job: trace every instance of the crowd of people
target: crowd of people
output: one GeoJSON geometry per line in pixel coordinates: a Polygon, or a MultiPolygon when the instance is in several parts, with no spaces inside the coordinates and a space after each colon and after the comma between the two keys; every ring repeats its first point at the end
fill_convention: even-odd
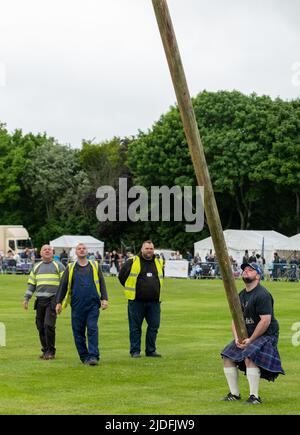
{"type": "MultiPolygon", "coordinates": [[[[298,281],[300,273],[299,268],[300,264],[300,260],[295,252],[290,256],[288,260],[284,257],[279,257],[278,253],[275,251],[271,262],[267,263],[262,254],[252,251],[250,255],[248,250],[245,250],[241,264],[248,263],[256,263],[259,267],[262,273],[262,279],[271,280],[281,280],[283,279],[291,281],[298,281]]],[[[211,278],[220,277],[220,271],[216,254],[210,250],[206,255],[204,261],[203,261],[198,253],[191,259],[187,258],[189,261],[189,278],[211,278]]],[[[230,255],[230,259],[232,271],[235,277],[240,277],[242,273],[241,267],[235,259],[230,255]]]]}
{"type": "MultiPolygon", "coordinates": [[[[271,262],[266,263],[265,258],[259,252],[245,250],[241,263],[254,263],[258,264],[262,272],[262,279],[271,280],[281,280],[298,281],[300,277],[300,260],[295,251],[288,259],[281,257],[275,251],[271,262]]],[[[165,257],[163,252],[155,255],[162,260],[164,265],[166,260],[170,260],[174,261],[183,259],[189,261],[189,267],[188,276],[193,279],[208,278],[220,278],[221,276],[218,262],[216,254],[211,250],[206,254],[203,260],[197,252],[194,256],[188,251],[183,256],[179,250],[170,253],[169,257],[165,257]]],[[[29,274],[35,262],[40,261],[40,256],[36,248],[26,248],[18,254],[14,254],[10,249],[5,256],[0,250],[0,273],[4,274],[9,273],[16,273],[29,274]]],[[[106,251],[102,257],[99,251],[88,253],[88,259],[97,261],[100,264],[102,272],[106,275],[118,276],[119,272],[127,260],[135,255],[131,252],[122,253],[118,250],[106,251]]],[[[75,259],[64,250],[58,254],[53,249],[53,256],[54,260],[59,261],[65,266],[75,259]]],[[[240,277],[242,272],[237,260],[230,256],[232,271],[235,277],[240,277]]]]}
{"type": "Polygon", "coordinates": [[[37,249],[33,248],[26,248],[19,253],[15,253],[9,249],[5,256],[4,251],[0,251],[0,273],[4,274],[9,273],[22,273],[26,274],[30,273],[31,268],[34,263],[39,259],[39,255],[37,249]]]}

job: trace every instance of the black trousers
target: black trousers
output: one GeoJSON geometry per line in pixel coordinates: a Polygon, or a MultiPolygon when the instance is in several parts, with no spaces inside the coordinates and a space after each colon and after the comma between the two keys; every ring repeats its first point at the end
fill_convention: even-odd
{"type": "Polygon", "coordinates": [[[43,353],[49,353],[54,355],[56,350],[55,347],[55,334],[56,314],[55,307],[56,305],[55,296],[50,298],[46,298],[40,297],[36,299],[34,307],[36,311],[36,325],[38,330],[43,353]]]}

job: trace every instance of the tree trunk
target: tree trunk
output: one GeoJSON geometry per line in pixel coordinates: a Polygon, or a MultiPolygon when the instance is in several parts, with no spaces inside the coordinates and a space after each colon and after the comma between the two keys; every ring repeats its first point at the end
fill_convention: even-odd
{"type": "Polygon", "coordinates": [[[245,228],[245,219],[242,209],[241,209],[238,197],[236,197],[236,204],[237,210],[239,214],[240,218],[240,230],[244,230],[245,228]]]}
{"type": "Polygon", "coordinates": [[[250,225],[250,220],[252,213],[250,204],[249,207],[247,209],[247,216],[246,229],[249,229],[250,225]]]}
{"type": "Polygon", "coordinates": [[[225,227],[225,230],[230,229],[232,221],[233,213],[233,209],[232,207],[228,218],[228,219],[227,223],[225,227]]]}

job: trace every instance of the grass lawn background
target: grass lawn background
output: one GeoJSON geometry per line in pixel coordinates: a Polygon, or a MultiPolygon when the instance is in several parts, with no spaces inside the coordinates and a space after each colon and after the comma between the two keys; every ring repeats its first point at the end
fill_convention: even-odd
{"type": "MultiPolygon", "coordinates": [[[[228,390],[219,353],[231,339],[229,310],[222,281],[166,279],[163,297],[161,323],[157,341],[157,349],[164,357],[160,359],[144,358],[144,343],[146,324],[143,325],[142,348],[143,357],[139,359],[129,358],[129,346],[127,312],[127,304],[117,279],[112,277],[106,278],[110,307],[100,315],[100,343],[101,361],[99,366],[93,367],[81,365],[76,351],[71,331],[69,307],[57,320],[57,359],[52,361],[39,360],[40,349],[33,308],[33,298],[28,313],[21,307],[28,277],[0,275],[0,321],[6,325],[6,347],[0,347],[0,414],[7,414],[163,414],[300,414],[300,348],[292,345],[292,324],[300,321],[300,283],[274,282],[264,284],[275,298],[275,314],[280,324],[279,350],[286,376],[281,376],[273,383],[262,380],[260,384],[260,394],[263,400],[263,406],[248,406],[242,403],[224,403],[219,400],[228,390]]],[[[247,378],[240,372],[240,386],[243,399],[247,398],[249,393],[247,378]]],[[[242,289],[242,281],[237,281],[238,288],[242,289]]]]}

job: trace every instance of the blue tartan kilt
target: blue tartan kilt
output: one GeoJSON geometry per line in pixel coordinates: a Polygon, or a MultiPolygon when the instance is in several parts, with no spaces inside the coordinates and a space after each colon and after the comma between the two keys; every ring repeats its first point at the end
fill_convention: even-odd
{"type": "Polygon", "coordinates": [[[259,367],[261,372],[260,377],[268,380],[269,381],[275,381],[279,374],[285,374],[281,364],[280,356],[277,347],[278,336],[262,336],[258,338],[245,349],[239,349],[236,345],[234,341],[227,345],[221,353],[221,356],[229,359],[237,363],[238,368],[246,373],[245,358],[249,358],[259,367]]]}

